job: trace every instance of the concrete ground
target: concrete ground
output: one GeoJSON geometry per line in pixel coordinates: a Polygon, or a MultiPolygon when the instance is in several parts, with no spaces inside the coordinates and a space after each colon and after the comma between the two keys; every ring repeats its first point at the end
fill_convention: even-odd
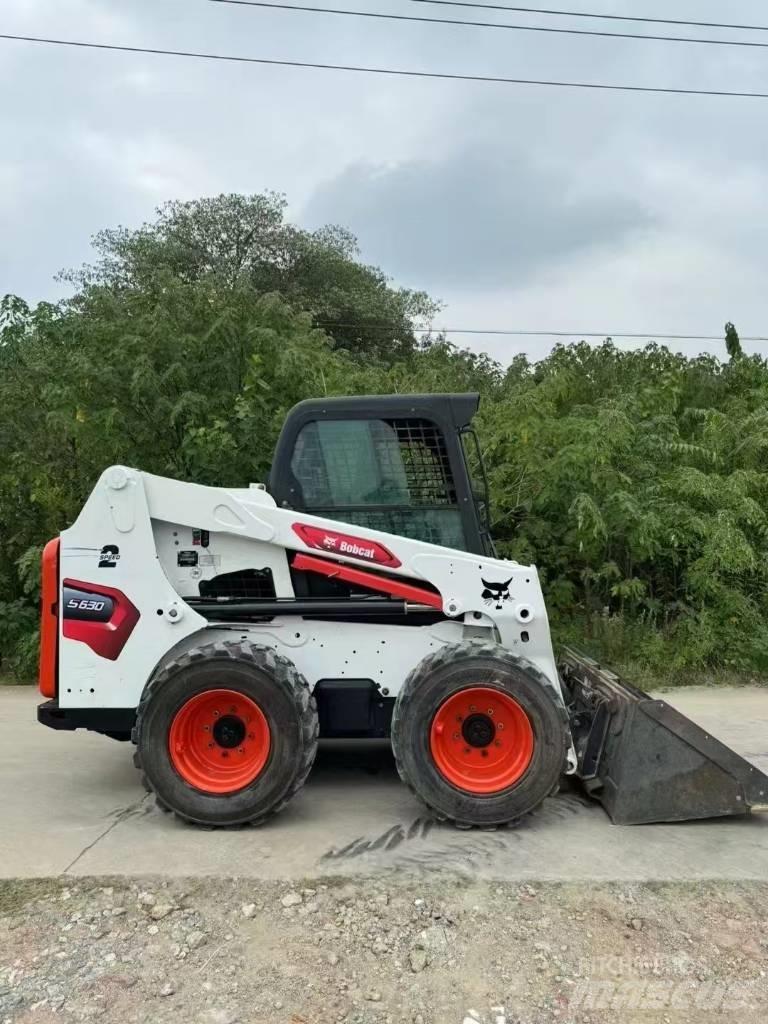
{"type": "MultiPolygon", "coordinates": [[[[323,745],[308,785],[282,813],[260,829],[209,831],[187,826],[160,812],[142,789],[132,762],[132,746],[87,733],[58,733],[39,726],[34,718],[38,694],[30,688],[0,688],[0,779],[3,827],[0,836],[0,876],[104,875],[237,876],[273,879],[396,872],[427,873],[437,868],[479,878],[541,881],[678,880],[693,879],[768,880],[768,816],[681,824],[625,827],[613,826],[600,806],[587,801],[577,790],[557,795],[518,829],[491,833],[463,832],[431,823],[422,806],[397,779],[387,744],[323,745]]],[[[768,772],[768,689],[690,689],[667,694],[665,698],[759,767],[768,772]]]]}

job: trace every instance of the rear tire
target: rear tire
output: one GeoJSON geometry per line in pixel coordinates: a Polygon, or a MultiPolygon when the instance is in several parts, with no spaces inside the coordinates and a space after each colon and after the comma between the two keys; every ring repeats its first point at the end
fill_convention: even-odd
{"type": "Polygon", "coordinates": [[[451,821],[460,828],[491,828],[513,824],[540,805],[556,788],[566,763],[568,735],[566,710],[557,705],[547,678],[531,664],[496,645],[473,642],[447,646],[424,660],[409,676],[397,700],[392,721],[392,743],[400,777],[423,800],[438,819],[451,821]]]}
{"type": "Polygon", "coordinates": [[[243,642],[216,642],[194,648],[162,667],[147,686],[138,709],[134,737],[137,747],[135,762],[143,773],[145,786],[156,795],[158,805],[189,822],[215,828],[260,823],[283,807],[304,784],[316,755],[319,728],[316,705],[307,683],[292,663],[270,649],[243,642]]]}

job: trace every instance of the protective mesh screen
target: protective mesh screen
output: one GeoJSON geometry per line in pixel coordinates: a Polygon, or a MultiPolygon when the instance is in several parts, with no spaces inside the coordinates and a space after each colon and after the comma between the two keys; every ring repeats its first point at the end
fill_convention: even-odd
{"type": "Polygon", "coordinates": [[[358,506],[448,506],[456,504],[456,492],[443,436],[433,423],[422,419],[386,420],[321,421],[307,424],[299,435],[292,462],[292,470],[301,490],[304,506],[308,508],[346,508],[358,506]]]}
{"type": "Polygon", "coordinates": [[[276,598],[272,573],[269,568],[263,569],[248,569],[219,575],[210,580],[201,580],[199,586],[200,597],[217,598],[222,597],[255,600],[267,600],[276,598]]]}

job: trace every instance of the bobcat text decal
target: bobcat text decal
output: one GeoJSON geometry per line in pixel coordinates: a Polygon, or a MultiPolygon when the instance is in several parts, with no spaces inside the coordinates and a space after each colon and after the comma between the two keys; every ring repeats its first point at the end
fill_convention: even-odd
{"type": "Polygon", "coordinates": [[[294,522],[292,529],[308,547],[321,550],[332,555],[342,555],[393,568],[399,567],[402,563],[390,550],[380,543],[349,535],[332,530],[294,522]]]}

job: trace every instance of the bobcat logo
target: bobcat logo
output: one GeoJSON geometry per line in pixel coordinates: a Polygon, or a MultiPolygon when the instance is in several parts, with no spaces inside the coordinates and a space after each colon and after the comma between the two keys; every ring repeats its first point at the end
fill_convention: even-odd
{"type": "Polygon", "coordinates": [[[502,610],[504,601],[509,601],[511,596],[509,592],[509,586],[513,578],[500,583],[489,582],[483,579],[481,581],[483,585],[484,589],[482,593],[482,598],[485,604],[490,606],[495,603],[495,610],[502,610]]]}

